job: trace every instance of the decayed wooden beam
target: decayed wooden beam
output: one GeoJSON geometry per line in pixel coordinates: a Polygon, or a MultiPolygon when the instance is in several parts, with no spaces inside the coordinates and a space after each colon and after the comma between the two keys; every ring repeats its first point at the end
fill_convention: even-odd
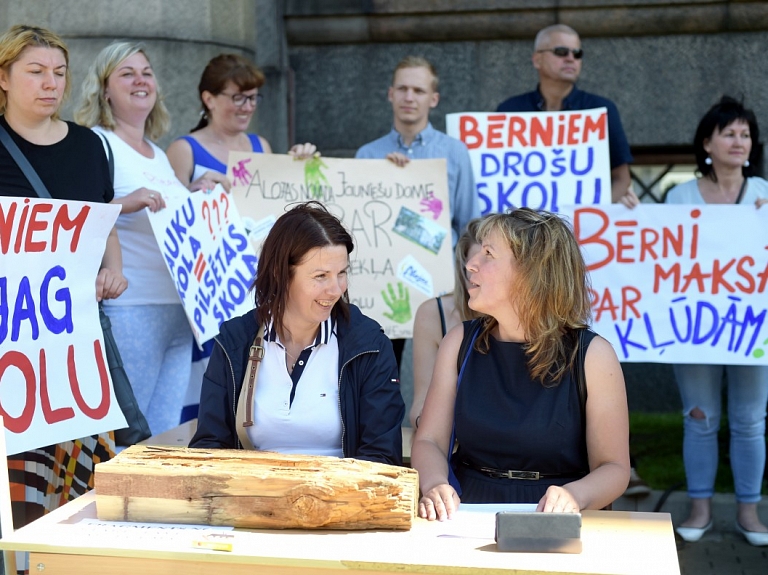
{"type": "Polygon", "coordinates": [[[234,450],[214,450],[134,445],[123,451],[110,461],[96,465],[95,480],[98,519],[105,520],[222,525],[250,528],[373,529],[409,530],[418,505],[418,473],[413,469],[353,459],[234,450]]]}

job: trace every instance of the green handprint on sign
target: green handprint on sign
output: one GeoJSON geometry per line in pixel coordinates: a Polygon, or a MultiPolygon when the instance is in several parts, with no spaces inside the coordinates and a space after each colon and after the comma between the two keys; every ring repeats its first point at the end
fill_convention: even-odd
{"type": "Polygon", "coordinates": [[[322,187],[330,184],[320,168],[327,168],[319,155],[315,154],[312,158],[307,159],[305,165],[305,186],[311,198],[315,199],[322,200],[323,196],[322,187]]]}
{"type": "Polygon", "coordinates": [[[391,283],[387,284],[387,290],[382,290],[381,294],[386,305],[390,308],[392,313],[384,312],[384,316],[397,323],[404,324],[411,320],[412,314],[410,304],[409,290],[400,282],[398,282],[398,292],[396,296],[394,288],[391,283]]]}

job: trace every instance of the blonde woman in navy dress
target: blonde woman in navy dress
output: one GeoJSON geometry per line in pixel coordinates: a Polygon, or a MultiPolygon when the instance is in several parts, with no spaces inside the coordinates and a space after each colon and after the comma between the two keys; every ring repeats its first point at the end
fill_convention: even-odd
{"type": "Polygon", "coordinates": [[[472,335],[469,322],[450,331],[439,348],[437,362],[412,449],[412,464],[419,472],[422,496],[418,515],[431,520],[450,518],[461,501],[472,503],[535,503],[540,512],[575,512],[606,507],[623,493],[629,481],[628,418],[625,386],[618,358],[608,342],[587,329],[590,313],[586,269],[579,247],[567,223],[555,214],[522,208],[509,213],[488,216],[477,231],[483,250],[468,260],[469,308],[485,316],[480,321],[475,344],[467,351],[465,373],[457,390],[458,369],[457,360],[463,339],[472,335]],[[575,350],[581,334],[586,350],[584,363],[587,397],[583,413],[579,393],[575,350]],[[461,489],[461,497],[449,483],[449,457],[453,424],[459,449],[450,459],[461,489]]]}

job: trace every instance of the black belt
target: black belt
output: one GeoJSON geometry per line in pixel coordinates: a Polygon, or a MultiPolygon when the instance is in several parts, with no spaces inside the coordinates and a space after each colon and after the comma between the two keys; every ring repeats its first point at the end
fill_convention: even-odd
{"type": "Polygon", "coordinates": [[[461,461],[462,465],[479,472],[491,478],[530,480],[536,480],[544,478],[578,478],[583,477],[587,474],[583,472],[561,473],[543,473],[536,471],[529,471],[507,470],[476,466],[466,461],[461,461]]]}

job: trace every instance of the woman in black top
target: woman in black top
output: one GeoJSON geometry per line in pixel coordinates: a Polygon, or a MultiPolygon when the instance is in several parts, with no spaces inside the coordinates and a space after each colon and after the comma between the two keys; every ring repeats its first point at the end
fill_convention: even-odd
{"type": "MultiPolygon", "coordinates": [[[[17,24],[0,38],[0,122],[35,170],[53,198],[108,203],[113,195],[106,156],[99,138],[91,130],[58,119],[58,111],[69,90],[68,51],[61,39],[49,30],[17,24]]],[[[114,438],[110,432],[42,448],[9,457],[8,464],[15,526],[20,527],[93,487],[93,465],[114,456],[114,438]],[[39,492],[36,497],[29,495],[33,489],[39,492]]],[[[99,300],[118,297],[128,285],[123,275],[120,247],[114,229],[109,237],[96,284],[96,295],[99,300]]],[[[35,198],[37,194],[20,168],[4,146],[0,145],[0,195],[35,198]]],[[[52,384],[56,375],[49,374],[52,384]]]]}

